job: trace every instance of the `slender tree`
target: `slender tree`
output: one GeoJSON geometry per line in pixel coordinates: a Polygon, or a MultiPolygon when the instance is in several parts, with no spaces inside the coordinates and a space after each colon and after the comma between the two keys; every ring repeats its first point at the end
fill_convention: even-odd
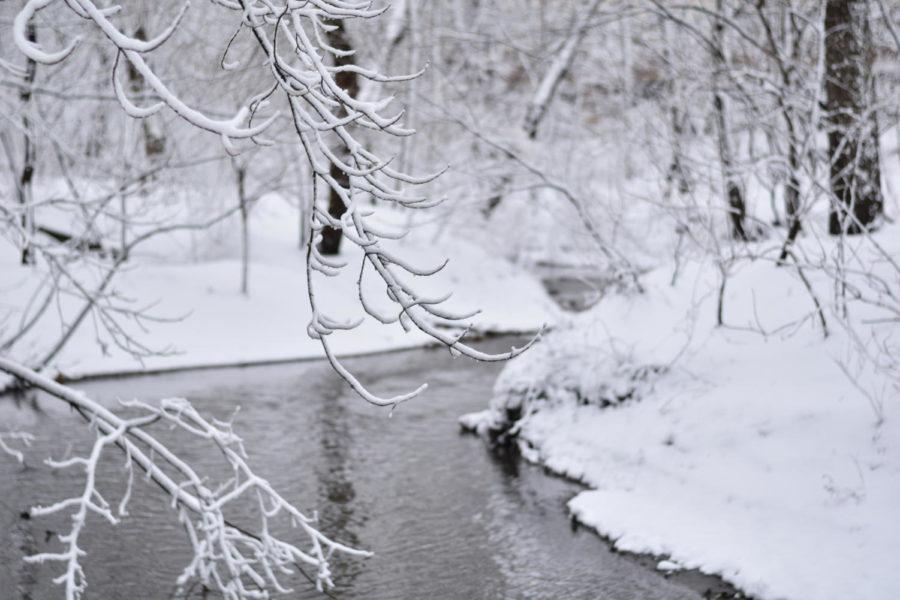
{"type": "Polygon", "coordinates": [[[746,209],[742,187],[736,171],[731,138],[728,100],[724,87],[724,81],[728,64],[728,55],[725,37],[724,13],[725,9],[724,0],[717,0],[716,5],[717,14],[713,24],[712,38],[713,70],[713,106],[716,125],[718,150],[722,173],[724,192],[729,219],[730,231],[733,238],[743,240],[748,239],[745,225],[746,209]]]}
{"type": "Polygon", "coordinates": [[[679,193],[686,194],[692,190],[685,163],[683,142],[684,136],[684,123],[687,117],[681,105],[682,101],[682,86],[674,62],[672,48],[672,37],[670,29],[670,20],[660,15],[660,25],[662,36],[662,46],[661,51],[666,70],[666,94],[669,100],[664,100],[665,106],[668,110],[669,132],[671,137],[672,155],[666,178],[667,186],[676,183],[679,193]]]}
{"type": "Polygon", "coordinates": [[[865,0],[828,0],[825,12],[825,64],[826,120],[828,131],[830,158],[830,180],[833,196],[829,219],[829,231],[832,235],[861,233],[873,225],[883,210],[878,143],[878,129],[875,108],[875,81],[873,71],[874,54],[869,23],[869,2],[865,0]]]}
{"type": "MultiPolygon", "coordinates": [[[[351,97],[358,97],[360,90],[359,78],[355,69],[342,69],[342,67],[353,67],[353,48],[348,34],[342,21],[336,21],[336,27],[327,33],[328,44],[334,49],[335,83],[351,97]]],[[[318,249],[322,255],[335,255],[339,253],[342,236],[341,230],[326,224],[321,233],[322,237],[318,249]]],[[[339,220],[348,208],[335,187],[331,187],[329,192],[328,213],[331,218],[339,220]]],[[[329,169],[331,178],[341,187],[350,189],[350,175],[336,162],[332,162],[329,169]]],[[[342,107],[340,117],[346,116],[346,110],[342,107]]],[[[350,155],[344,155],[341,160],[348,160],[350,155]]]]}
{"type": "MultiPolygon", "coordinates": [[[[34,229],[34,211],[31,205],[33,197],[32,192],[35,168],[37,160],[34,130],[30,113],[32,101],[32,92],[36,75],[37,62],[29,57],[26,63],[24,79],[19,96],[21,103],[21,123],[23,134],[23,159],[17,182],[17,194],[21,210],[20,220],[23,234],[25,238],[21,249],[21,264],[33,264],[35,259],[31,246],[34,229]]],[[[34,22],[29,22],[26,28],[25,36],[28,42],[37,43],[37,31],[34,22]]]]}

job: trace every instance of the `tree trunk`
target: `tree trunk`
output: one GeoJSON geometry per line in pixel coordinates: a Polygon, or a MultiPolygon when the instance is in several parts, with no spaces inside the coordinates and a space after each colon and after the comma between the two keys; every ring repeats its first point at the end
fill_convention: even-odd
{"type": "Polygon", "coordinates": [[[530,139],[535,139],[538,128],[556,94],[557,88],[570,69],[579,46],[589,30],[589,23],[598,9],[602,0],[594,0],[583,15],[575,14],[573,26],[566,40],[555,57],[541,80],[527,109],[524,125],[524,129],[530,139]]]}
{"type": "Polygon", "coordinates": [[[684,135],[684,127],[683,123],[686,115],[682,113],[680,106],[683,98],[679,79],[674,64],[671,51],[671,37],[669,20],[662,15],[660,22],[663,39],[662,53],[666,68],[666,88],[668,99],[668,106],[672,153],[671,161],[666,175],[667,189],[671,191],[671,186],[676,182],[679,193],[684,194],[690,193],[691,187],[687,174],[682,143],[684,135]]]}
{"type": "MultiPolygon", "coordinates": [[[[777,59],[783,87],[779,100],[788,135],[788,160],[789,172],[785,190],[785,214],[789,232],[789,239],[793,240],[802,228],[800,201],[801,197],[800,180],[802,144],[799,128],[800,119],[785,95],[793,93],[797,87],[795,70],[790,69],[780,57],[784,54],[778,51],[775,36],[771,35],[771,45],[777,59]]],[[[782,37],[782,46],[789,57],[790,61],[800,62],[802,58],[800,43],[801,33],[795,30],[792,8],[789,2],[785,2],[780,5],[782,37]]]]}
{"type": "MultiPolygon", "coordinates": [[[[727,55],[724,36],[724,24],[721,18],[717,18],[713,26],[713,105],[716,121],[719,154],[725,199],[729,218],[730,232],[733,238],[746,241],[748,237],[744,224],[746,211],[741,185],[736,173],[730,136],[727,98],[723,88],[723,81],[727,67],[727,55]]],[[[716,6],[718,15],[722,15],[724,8],[724,0],[717,0],[716,6]]]]}
{"type": "Polygon", "coordinates": [[[127,226],[128,222],[127,201],[126,195],[124,192],[119,195],[120,212],[119,216],[121,220],[119,232],[120,234],[120,253],[124,260],[128,259],[127,253],[128,249],[128,239],[127,226]]]}
{"type": "Polygon", "coordinates": [[[874,55],[868,18],[868,0],[828,0],[825,12],[825,67],[826,119],[829,139],[831,188],[833,195],[829,220],[829,232],[834,235],[845,234],[858,234],[870,228],[883,211],[878,144],[878,130],[875,110],[875,82],[873,70],[874,55]]]}
{"type": "MultiPolygon", "coordinates": [[[[165,153],[166,140],[164,135],[155,124],[153,117],[141,119],[140,124],[144,142],[144,149],[146,158],[153,160],[158,158],[165,153]]],[[[146,86],[142,77],[130,61],[126,61],[128,78],[132,93],[138,96],[146,92],[146,86]]],[[[143,26],[139,26],[133,36],[135,39],[147,41],[146,31],[143,26]]]]}
{"type": "MultiPolygon", "coordinates": [[[[327,226],[322,229],[322,238],[318,247],[319,251],[324,255],[334,255],[338,254],[342,237],[341,230],[327,226]]],[[[352,71],[340,71],[334,75],[335,83],[352,97],[356,97],[360,92],[358,75],[352,71]]],[[[353,50],[342,21],[336,21],[337,27],[328,33],[328,43],[337,50],[346,51],[353,50]]],[[[328,214],[333,218],[339,220],[346,210],[346,206],[338,193],[333,189],[329,189],[328,214]]],[[[330,175],[342,188],[349,189],[350,185],[350,176],[333,163],[330,167],[330,175]]],[[[335,66],[344,66],[352,64],[352,55],[348,56],[336,56],[334,60],[335,66]]]]}
{"type": "Polygon", "coordinates": [[[249,291],[248,275],[249,269],[249,225],[248,221],[249,211],[248,199],[246,195],[246,167],[238,164],[234,163],[237,185],[238,198],[239,202],[241,246],[241,293],[246,296],[249,291]]]}
{"type": "Polygon", "coordinates": [[[311,174],[309,178],[306,177],[306,168],[305,164],[306,158],[299,146],[294,146],[293,150],[297,166],[292,171],[296,177],[298,205],[298,249],[305,252],[307,246],[309,230],[308,226],[312,213],[312,207],[315,203],[315,199],[310,199],[303,190],[314,189],[315,186],[310,185],[315,178],[315,176],[311,174]]]}
{"type": "MultiPolygon", "coordinates": [[[[34,233],[34,209],[30,205],[33,198],[32,188],[36,159],[36,153],[34,133],[29,115],[29,107],[32,97],[32,89],[36,75],[36,62],[29,58],[26,67],[26,73],[20,95],[22,115],[21,119],[24,140],[23,161],[19,176],[17,189],[18,201],[22,208],[20,223],[25,237],[21,252],[21,265],[34,264],[35,257],[31,247],[31,238],[34,233]]],[[[30,43],[36,43],[37,39],[36,28],[33,21],[29,21],[26,30],[26,37],[30,43]]]]}
{"type": "MultiPolygon", "coordinates": [[[[421,33],[418,20],[418,7],[415,2],[408,2],[402,2],[393,6],[406,10],[407,28],[411,31],[409,48],[405,69],[406,73],[415,73],[420,67],[420,60],[419,53],[421,46],[421,33]]],[[[405,173],[414,173],[414,168],[417,136],[407,136],[400,139],[399,162],[400,170],[405,173]]],[[[405,122],[409,128],[414,129],[413,108],[416,104],[416,97],[418,89],[419,78],[414,78],[407,85],[407,99],[405,109],[405,122]]],[[[394,40],[390,39],[391,48],[395,46],[394,40]]],[[[412,214],[416,211],[408,211],[412,214]]]]}

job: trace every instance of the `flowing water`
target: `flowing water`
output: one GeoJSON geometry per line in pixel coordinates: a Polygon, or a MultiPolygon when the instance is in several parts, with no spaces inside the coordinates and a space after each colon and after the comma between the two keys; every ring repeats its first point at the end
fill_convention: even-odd
{"type": "MultiPolygon", "coordinates": [[[[335,597],[372,599],[513,598],[689,599],[701,596],[614,552],[592,532],[572,526],[565,504],[580,488],[512,455],[490,450],[482,439],[459,433],[458,415],[485,408],[499,367],[449,357],[445,350],[408,351],[356,359],[348,362],[366,385],[387,396],[430,382],[425,395],[400,407],[393,416],[362,401],[322,362],[200,371],[86,382],[76,387],[112,406],[117,398],[186,396],[204,413],[226,418],[237,404],[242,407],[236,424],[257,469],[301,509],[319,509],[322,530],[336,539],[377,552],[373,558],[334,560],[335,597]]],[[[37,436],[26,469],[0,455],[0,598],[62,598],[62,590],[49,582],[61,566],[24,564],[21,555],[61,548],[53,534],[66,530],[66,518],[24,518],[23,511],[76,493],[79,480],[75,473],[55,473],[38,461],[49,455],[59,458],[71,451],[84,452],[84,445],[67,448],[70,429],[85,431],[84,423],[59,403],[41,396],[35,400],[0,399],[0,422],[5,428],[29,431],[37,436]]],[[[83,540],[89,599],[173,598],[173,582],[189,555],[185,537],[161,491],[141,482],[129,506],[131,516],[115,529],[94,518],[83,540]]],[[[100,482],[111,502],[118,499],[126,478],[114,450],[100,482]]],[[[199,442],[180,442],[181,455],[201,465],[218,464],[199,442]]],[[[304,580],[297,579],[295,597],[319,597],[304,580]]],[[[518,340],[502,337],[483,343],[497,350],[518,340]]]]}

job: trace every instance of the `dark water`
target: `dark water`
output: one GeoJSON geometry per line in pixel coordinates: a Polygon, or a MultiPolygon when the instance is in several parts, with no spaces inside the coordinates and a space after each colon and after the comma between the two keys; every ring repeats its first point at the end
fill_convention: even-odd
{"type": "MultiPolygon", "coordinates": [[[[427,394],[398,409],[393,416],[356,398],[323,362],[194,372],[92,382],[77,387],[112,405],[117,397],[148,399],[177,395],[188,397],[201,411],[225,418],[236,404],[242,407],[237,423],[257,470],[303,510],[319,509],[322,530],[334,538],[377,552],[373,559],[335,559],[335,596],[341,598],[523,598],[686,599],[700,596],[613,552],[593,533],[572,527],[564,504],[579,488],[515,457],[492,453],[481,439],[460,434],[456,418],[462,413],[484,408],[499,367],[452,359],[442,350],[418,350],[354,360],[350,363],[366,384],[381,393],[392,394],[427,381],[432,385],[427,394]]],[[[66,529],[65,518],[21,519],[22,510],[75,493],[79,480],[72,474],[54,473],[38,462],[50,454],[59,459],[66,451],[67,428],[86,429],[65,407],[46,399],[19,404],[0,398],[0,421],[4,428],[29,430],[39,438],[29,453],[31,468],[24,469],[0,454],[0,598],[62,598],[62,590],[48,582],[61,571],[59,565],[25,566],[21,554],[60,548],[52,533],[66,529]]],[[[189,556],[183,534],[161,493],[142,483],[130,505],[131,516],[115,529],[94,518],[83,542],[89,587],[87,598],[172,598],[174,580],[189,556]]],[[[104,468],[103,485],[112,503],[124,485],[121,456],[104,468]]],[[[215,462],[199,443],[181,444],[182,455],[202,465],[215,462]]],[[[321,597],[299,578],[293,597],[321,597]]],[[[508,346],[514,339],[487,341],[487,346],[508,346]]]]}
{"type": "Polygon", "coordinates": [[[580,272],[569,272],[552,269],[542,275],[542,282],[548,293],[563,309],[573,312],[581,312],[594,306],[601,298],[606,290],[612,283],[609,279],[593,271],[587,270],[580,272]]]}

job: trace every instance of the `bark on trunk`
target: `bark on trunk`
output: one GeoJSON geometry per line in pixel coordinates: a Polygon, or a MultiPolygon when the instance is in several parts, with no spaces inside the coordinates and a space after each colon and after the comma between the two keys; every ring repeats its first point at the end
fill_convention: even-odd
{"type": "MultiPolygon", "coordinates": [[[[746,241],[748,237],[745,225],[746,210],[741,185],[736,173],[730,134],[727,98],[723,88],[723,81],[727,64],[727,56],[724,35],[724,22],[717,18],[713,26],[713,70],[713,104],[717,126],[718,148],[721,166],[725,200],[728,212],[730,231],[733,238],[746,241]]],[[[725,10],[723,0],[718,0],[716,7],[719,15],[725,10]]]]}
{"type": "Polygon", "coordinates": [[[660,22],[663,38],[663,59],[666,65],[667,73],[667,80],[666,84],[669,100],[669,120],[672,149],[672,156],[666,179],[669,189],[676,182],[679,193],[684,194],[690,193],[691,187],[686,168],[682,143],[684,135],[684,127],[683,123],[685,116],[682,112],[680,106],[682,99],[681,88],[671,55],[671,40],[669,20],[662,15],[660,22]]]}
{"type": "Polygon", "coordinates": [[[570,69],[578,48],[588,31],[588,26],[602,0],[594,0],[583,15],[577,16],[569,35],[543,77],[527,109],[524,125],[524,129],[530,139],[535,139],[538,128],[555,96],[558,86],[570,69]]]}
{"type": "Polygon", "coordinates": [[[873,69],[874,55],[868,18],[868,0],[828,0],[825,12],[825,66],[826,118],[829,139],[831,188],[833,196],[829,220],[829,232],[834,235],[845,234],[859,234],[871,227],[883,210],[878,145],[878,130],[875,110],[875,83],[873,69]]]}
{"type": "MultiPolygon", "coordinates": [[[[322,229],[322,238],[317,249],[324,255],[336,255],[339,251],[342,237],[341,230],[327,226],[322,229]]],[[[356,97],[359,93],[359,82],[357,74],[352,71],[339,71],[334,77],[336,84],[344,90],[352,97],[356,97]]],[[[353,50],[349,38],[342,22],[338,20],[336,28],[328,33],[328,43],[336,49],[343,51],[353,50]]],[[[333,189],[329,189],[328,214],[333,218],[339,220],[346,210],[346,206],[338,193],[333,189]]],[[[349,189],[350,183],[349,175],[332,162],[330,169],[330,175],[342,188],[349,189]]],[[[352,64],[352,55],[350,56],[336,56],[334,62],[338,67],[352,64]]]]}
{"type": "MultiPolygon", "coordinates": [[[[153,160],[164,154],[166,146],[166,140],[164,135],[158,128],[152,117],[141,119],[141,129],[143,137],[145,154],[148,159],[153,160]]],[[[140,95],[146,92],[146,85],[141,75],[129,61],[126,61],[128,78],[132,93],[136,95],[140,95]]],[[[139,40],[147,40],[146,31],[142,25],[135,32],[133,37],[139,40]]]]}
{"type": "Polygon", "coordinates": [[[249,225],[248,221],[249,213],[249,201],[246,194],[246,167],[238,165],[235,166],[239,204],[240,222],[241,248],[241,293],[246,296],[249,292],[249,284],[248,280],[249,272],[249,225]]]}
{"type": "Polygon", "coordinates": [[[795,30],[791,8],[788,4],[781,4],[780,9],[781,32],[779,36],[775,33],[775,28],[766,13],[765,0],[759,0],[756,6],[757,13],[765,31],[770,53],[773,58],[781,85],[775,97],[785,125],[788,171],[784,189],[784,205],[788,234],[779,258],[779,264],[788,257],[789,249],[802,229],[801,213],[801,195],[800,180],[802,144],[800,133],[802,118],[791,99],[799,94],[796,71],[791,64],[800,62],[800,32],[795,30]]]}
{"type": "MultiPolygon", "coordinates": [[[[20,99],[22,107],[22,129],[24,133],[23,148],[23,161],[18,181],[17,193],[18,201],[22,208],[20,223],[25,237],[21,252],[21,264],[34,264],[35,258],[31,246],[31,238],[34,233],[34,217],[33,210],[30,206],[32,199],[32,184],[34,176],[36,157],[35,139],[29,113],[32,96],[32,89],[36,75],[36,62],[29,58],[26,67],[26,73],[20,95],[20,99]]],[[[36,26],[30,20],[26,29],[26,37],[30,43],[37,43],[36,26]]]]}

